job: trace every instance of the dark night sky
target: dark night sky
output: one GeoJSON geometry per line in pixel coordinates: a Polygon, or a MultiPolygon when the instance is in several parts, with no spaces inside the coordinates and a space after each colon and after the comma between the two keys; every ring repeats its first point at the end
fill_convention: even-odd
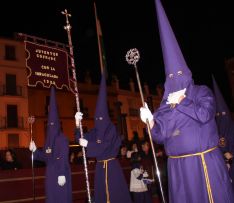
{"type": "MultiPolygon", "coordinates": [[[[211,85],[211,74],[213,73],[226,99],[229,100],[230,95],[226,74],[224,71],[224,59],[234,56],[234,16],[233,7],[230,1],[210,1],[180,0],[176,1],[168,0],[162,0],[162,2],[180,45],[185,58],[192,72],[195,83],[211,85]]],[[[107,67],[109,75],[113,73],[117,75],[120,79],[121,87],[126,87],[127,82],[130,77],[135,78],[134,72],[125,61],[125,54],[131,48],[137,47],[141,54],[141,59],[139,63],[139,71],[142,82],[147,81],[153,89],[159,83],[164,83],[164,74],[162,56],[159,38],[154,4],[154,0],[120,0],[116,1],[110,0],[96,0],[98,13],[101,23],[104,40],[107,62],[107,67]],[[157,73],[152,74],[153,71],[157,73]]],[[[65,20],[60,11],[66,8],[72,13],[72,17],[71,21],[76,60],[76,65],[78,69],[78,79],[82,80],[83,75],[86,70],[90,70],[97,83],[99,79],[95,77],[99,74],[98,55],[96,32],[93,4],[91,0],[60,0],[56,1],[52,4],[50,0],[34,1],[23,1],[8,1],[2,6],[0,14],[1,36],[12,37],[14,32],[21,32],[56,41],[67,43],[67,38],[66,33],[63,27],[65,20]]]]}

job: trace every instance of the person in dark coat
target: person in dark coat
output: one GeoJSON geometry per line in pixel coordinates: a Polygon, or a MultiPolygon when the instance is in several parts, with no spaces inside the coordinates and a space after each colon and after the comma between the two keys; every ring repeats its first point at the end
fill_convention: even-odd
{"type": "MultiPolygon", "coordinates": [[[[80,134],[78,130],[76,132],[76,139],[80,144],[82,146],[87,147],[87,157],[95,157],[97,161],[95,172],[94,189],[94,197],[95,203],[131,203],[131,199],[129,190],[121,167],[118,160],[115,158],[118,154],[121,143],[121,139],[114,124],[111,121],[109,117],[107,105],[106,90],[106,84],[105,77],[106,76],[102,75],[101,84],[100,84],[98,100],[97,100],[95,116],[95,127],[89,132],[84,134],[84,138],[80,138],[80,134]]],[[[82,119],[82,112],[77,112],[75,116],[76,120],[76,126],[79,127],[80,120],[82,119]]]]}
{"type": "Polygon", "coordinates": [[[221,152],[218,146],[218,133],[215,119],[216,109],[214,96],[212,92],[207,86],[195,85],[192,78],[192,74],[185,61],[163,8],[161,4],[160,0],[155,0],[161,44],[162,48],[165,67],[166,79],[164,86],[165,88],[164,94],[159,108],[152,114],[146,105],[140,108],[141,113],[140,115],[143,122],[149,121],[153,139],[160,144],[164,144],[165,149],[168,159],[169,203],[234,203],[234,196],[229,175],[221,152]]]}
{"type": "Polygon", "coordinates": [[[50,94],[50,100],[48,120],[47,133],[46,142],[42,150],[38,150],[33,140],[30,143],[29,149],[34,152],[34,158],[37,160],[44,161],[46,164],[46,178],[45,182],[46,192],[46,203],[71,203],[72,201],[71,173],[70,169],[69,158],[69,144],[68,140],[65,136],[61,131],[59,118],[57,108],[57,106],[54,88],[52,86],[50,94]]]}
{"type": "Polygon", "coordinates": [[[21,164],[19,163],[17,159],[14,151],[10,149],[8,149],[5,153],[5,160],[3,160],[1,164],[1,168],[4,170],[16,170],[21,168],[21,164]]]}

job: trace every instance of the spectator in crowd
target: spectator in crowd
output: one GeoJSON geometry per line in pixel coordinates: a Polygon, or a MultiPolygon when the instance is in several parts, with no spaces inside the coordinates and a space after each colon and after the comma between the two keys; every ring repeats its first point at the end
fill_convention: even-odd
{"type": "Polygon", "coordinates": [[[17,160],[15,153],[14,154],[13,150],[9,149],[5,152],[5,160],[3,160],[2,165],[2,169],[5,170],[16,170],[22,167],[21,166],[21,165],[17,160]]]}
{"type": "Polygon", "coordinates": [[[131,158],[132,153],[134,152],[138,152],[138,150],[139,152],[138,147],[136,142],[133,142],[131,145],[131,149],[127,151],[127,158],[131,158]]]}
{"type": "MultiPolygon", "coordinates": [[[[155,175],[155,169],[153,166],[153,156],[151,146],[149,141],[148,140],[144,140],[141,145],[142,152],[141,150],[141,152],[142,164],[144,168],[148,173],[149,174],[149,178],[154,179],[155,175]]],[[[164,188],[167,194],[167,158],[164,149],[163,145],[155,145],[155,142],[154,144],[158,166],[160,170],[164,188]]],[[[160,195],[160,189],[158,185],[156,184],[151,184],[147,186],[149,187],[148,188],[151,193],[156,195],[160,195]]]]}
{"type": "Polygon", "coordinates": [[[125,160],[127,157],[127,146],[124,144],[122,144],[120,148],[119,157],[118,158],[122,160],[125,160]]]}
{"type": "Polygon", "coordinates": [[[148,180],[148,175],[147,171],[144,171],[144,170],[140,162],[141,162],[141,157],[139,153],[137,152],[133,152],[131,158],[131,165],[132,167],[130,181],[130,192],[132,193],[133,201],[135,203],[151,203],[152,201],[151,196],[148,190],[147,183],[154,181],[149,179],[148,180]]]}
{"type": "MultiPolygon", "coordinates": [[[[77,163],[79,164],[83,164],[83,153],[81,147],[77,154],[77,163]]],[[[89,158],[88,159],[88,163],[93,163],[91,162],[95,161],[89,158]]]]}
{"type": "Polygon", "coordinates": [[[144,140],[141,145],[141,156],[143,160],[148,159],[152,161],[152,152],[150,146],[150,144],[148,140],[144,140]]]}
{"type": "Polygon", "coordinates": [[[228,170],[229,172],[233,161],[233,155],[229,152],[225,152],[224,155],[225,162],[227,166],[228,170]]]}

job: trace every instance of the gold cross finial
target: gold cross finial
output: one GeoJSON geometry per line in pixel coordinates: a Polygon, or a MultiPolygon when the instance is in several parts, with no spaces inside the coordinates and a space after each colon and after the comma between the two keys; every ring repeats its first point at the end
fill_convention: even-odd
{"type": "Polygon", "coordinates": [[[66,20],[66,26],[64,26],[64,29],[69,31],[71,28],[71,26],[69,22],[69,17],[71,17],[71,16],[70,12],[69,14],[66,8],[65,10],[61,12],[64,16],[65,14],[66,20]]]}

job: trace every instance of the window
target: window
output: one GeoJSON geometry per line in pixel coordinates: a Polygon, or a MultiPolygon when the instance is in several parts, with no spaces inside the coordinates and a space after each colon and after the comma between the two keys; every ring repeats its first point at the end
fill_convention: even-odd
{"type": "Polygon", "coordinates": [[[136,117],[140,116],[139,115],[139,110],[134,108],[129,108],[129,116],[136,117]]]}
{"type": "Polygon", "coordinates": [[[19,135],[17,134],[8,134],[8,147],[11,148],[15,148],[19,147],[19,135]]]}
{"type": "Polygon", "coordinates": [[[134,99],[128,99],[127,102],[128,100],[128,105],[133,108],[136,107],[136,103],[134,99]]]}
{"type": "Polygon", "coordinates": [[[7,105],[7,127],[10,128],[17,128],[18,126],[18,116],[17,109],[17,105],[7,105]]]}
{"type": "Polygon", "coordinates": [[[6,90],[6,95],[15,95],[17,94],[16,81],[16,75],[12,74],[6,74],[6,88],[5,92],[6,90]]]}
{"type": "Polygon", "coordinates": [[[16,60],[16,51],[15,46],[10,45],[6,45],[5,48],[5,59],[8,60],[16,60]]]}

